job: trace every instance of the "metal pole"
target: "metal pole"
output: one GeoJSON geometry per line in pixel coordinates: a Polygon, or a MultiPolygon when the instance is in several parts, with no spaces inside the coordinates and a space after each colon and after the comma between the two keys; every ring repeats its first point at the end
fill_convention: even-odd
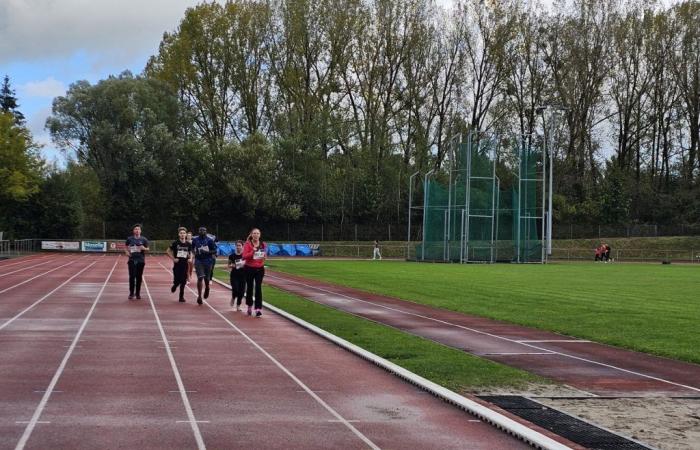
{"type": "Polygon", "coordinates": [[[553,130],[555,121],[554,120],[557,116],[556,112],[551,121],[549,137],[550,145],[548,149],[549,153],[549,177],[548,184],[549,182],[548,203],[547,226],[547,256],[552,256],[552,233],[553,211],[552,201],[553,193],[553,130]]]}
{"type": "Polygon", "coordinates": [[[465,207],[466,211],[465,234],[465,261],[469,262],[469,247],[470,215],[471,181],[471,158],[473,143],[473,136],[475,136],[475,131],[470,131],[467,143],[467,163],[466,178],[465,207]]]}
{"type": "MultiPolygon", "coordinates": [[[[547,173],[546,169],[547,161],[547,155],[546,153],[549,149],[547,142],[549,134],[547,133],[544,140],[544,148],[542,152],[542,162],[543,166],[542,177],[542,185],[541,189],[542,195],[542,205],[541,244],[541,262],[543,263],[547,262],[547,253],[546,249],[548,242],[548,231],[546,231],[546,224],[548,220],[548,216],[545,204],[547,195],[545,190],[546,186],[547,173]]],[[[531,144],[531,140],[529,140],[530,146],[531,144]]]]}
{"type": "Polygon", "coordinates": [[[430,175],[434,172],[435,168],[426,173],[424,180],[424,200],[423,207],[424,215],[423,213],[422,246],[422,253],[421,258],[424,262],[425,258],[425,243],[426,239],[425,232],[427,224],[427,218],[428,214],[427,205],[428,197],[429,183],[428,185],[430,175]]]}
{"type": "Polygon", "coordinates": [[[497,150],[496,143],[494,143],[492,152],[493,162],[492,161],[493,166],[492,191],[492,199],[491,222],[491,238],[490,261],[492,263],[494,263],[495,228],[496,200],[496,162],[497,150]]]}
{"type": "Polygon", "coordinates": [[[408,219],[407,242],[407,259],[410,255],[411,230],[412,203],[412,192],[413,178],[420,173],[417,171],[409,177],[409,202],[408,219]]]}

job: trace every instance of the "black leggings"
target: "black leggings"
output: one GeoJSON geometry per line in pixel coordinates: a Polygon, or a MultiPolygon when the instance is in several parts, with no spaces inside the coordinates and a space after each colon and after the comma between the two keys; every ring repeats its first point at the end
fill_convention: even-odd
{"type": "Polygon", "coordinates": [[[246,270],[246,303],[249,307],[253,305],[253,285],[255,285],[255,309],[262,309],[263,296],[262,295],[262,282],[265,272],[264,267],[258,268],[252,268],[248,267],[246,270]]]}
{"type": "Polygon", "coordinates": [[[232,298],[237,300],[237,305],[241,306],[243,296],[245,295],[246,283],[246,279],[247,273],[235,273],[232,270],[230,277],[230,282],[232,289],[232,298]]]}
{"type": "Polygon", "coordinates": [[[129,291],[132,296],[135,292],[137,296],[140,295],[140,290],[142,282],[142,278],[145,266],[145,262],[137,262],[130,259],[127,264],[128,264],[129,276],[129,291]]]}
{"type": "Polygon", "coordinates": [[[173,270],[173,286],[179,286],[180,292],[180,298],[184,298],[184,289],[187,282],[188,270],[188,262],[185,260],[174,263],[173,270]]]}

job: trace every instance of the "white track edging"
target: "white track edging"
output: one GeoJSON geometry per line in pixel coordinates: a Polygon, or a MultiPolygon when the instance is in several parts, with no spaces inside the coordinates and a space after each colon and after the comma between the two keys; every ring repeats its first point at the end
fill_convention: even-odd
{"type": "MultiPolygon", "coordinates": [[[[422,377],[381,357],[326,331],[268,303],[263,303],[266,308],[322,337],[392,373],[443,400],[538,448],[549,450],[571,450],[571,448],[521,424],[508,417],[422,377]]],[[[230,285],[215,278],[213,281],[231,290],[230,285]]]]}

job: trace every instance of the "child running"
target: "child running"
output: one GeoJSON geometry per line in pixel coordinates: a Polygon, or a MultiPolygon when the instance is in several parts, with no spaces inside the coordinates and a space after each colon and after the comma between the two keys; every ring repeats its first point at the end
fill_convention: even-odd
{"type": "Polygon", "coordinates": [[[235,245],[235,251],[228,257],[228,266],[230,270],[230,282],[232,289],[232,293],[230,305],[232,307],[236,306],[236,311],[241,311],[241,307],[242,299],[245,293],[246,281],[245,261],[243,259],[243,242],[239,240],[235,245]]]}
{"type": "Polygon", "coordinates": [[[132,228],[132,235],[126,239],[125,254],[129,257],[128,261],[129,281],[129,294],[128,299],[141,299],[140,294],[140,290],[142,282],[143,273],[145,266],[145,254],[149,249],[149,244],[147,239],[141,235],[141,224],[135,224],[132,228]]]}
{"type": "Polygon", "coordinates": [[[262,293],[262,281],[265,273],[264,266],[266,255],[266,244],[260,240],[261,234],[259,228],[254,228],[251,232],[243,249],[243,260],[245,261],[246,281],[246,303],[248,307],[247,314],[252,316],[253,298],[253,287],[255,287],[255,317],[262,317],[262,304],[263,300],[262,293]]]}
{"type": "Polygon", "coordinates": [[[198,236],[193,239],[192,245],[195,257],[194,266],[197,276],[197,287],[198,293],[197,304],[203,305],[202,296],[202,291],[203,285],[205,286],[203,295],[204,299],[208,298],[210,287],[210,277],[213,266],[213,260],[216,256],[217,249],[213,240],[207,236],[207,231],[205,227],[200,227],[198,236]]]}
{"type": "Polygon", "coordinates": [[[189,264],[192,258],[192,244],[186,240],[187,230],[183,226],[178,229],[178,239],[172,243],[166,252],[173,261],[173,284],[170,291],[174,293],[179,285],[179,302],[185,302],[184,293],[184,289],[187,282],[189,264]]]}

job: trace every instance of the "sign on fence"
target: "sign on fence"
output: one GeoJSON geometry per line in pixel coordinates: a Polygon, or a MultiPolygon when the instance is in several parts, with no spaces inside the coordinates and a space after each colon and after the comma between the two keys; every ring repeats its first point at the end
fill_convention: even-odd
{"type": "Polygon", "coordinates": [[[61,250],[76,251],[80,250],[80,243],[72,241],[41,241],[41,250],[61,250]]]}
{"type": "Polygon", "coordinates": [[[108,246],[107,250],[110,252],[124,252],[126,248],[126,245],[124,241],[108,241],[107,246],[108,246]]]}
{"type": "Polygon", "coordinates": [[[107,243],[104,241],[81,241],[82,252],[107,252],[107,243]]]}

